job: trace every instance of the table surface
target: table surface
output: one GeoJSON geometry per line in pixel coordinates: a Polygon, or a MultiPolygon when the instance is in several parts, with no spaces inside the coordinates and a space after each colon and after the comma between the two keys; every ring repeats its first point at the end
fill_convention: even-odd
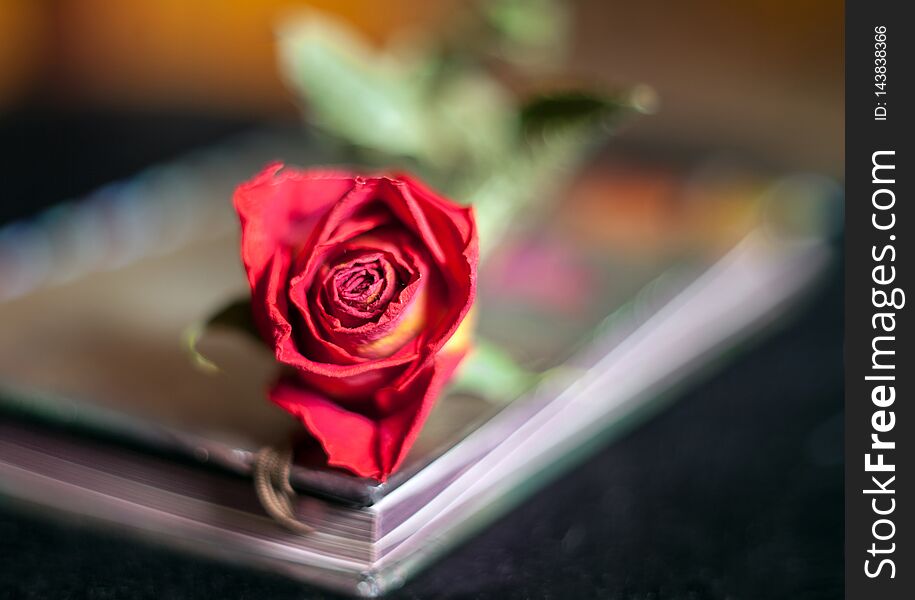
{"type": "MultiPolygon", "coordinates": [[[[723,369],[695,383],[671,408],[612,444],[439,561],[389,598],[614,598],[625,599],[696,598],[839,598],[843,591],[843,372],[842,349],[843,285],[840,265],[836,267],[790,317],[737,356],[723,369]]],[[[0,598],[335,598],[330,594],[286,579],[160,548],[76,523],[51,521],[0,503],[0,598]]],[[[250,124],[166,116],[71,115],[54,119],[32,111],[0,119],[0,179],[6,188],[0,209],[0,223],[86,192],[107,181],[129,175],[141,167],[246,128],[250,124]]]]}

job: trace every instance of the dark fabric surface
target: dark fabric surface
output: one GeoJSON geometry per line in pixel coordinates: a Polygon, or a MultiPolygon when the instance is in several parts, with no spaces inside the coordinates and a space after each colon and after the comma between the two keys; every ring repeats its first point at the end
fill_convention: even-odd
{"type": "MultiPolygon", "coordinates": [[[[390,598],[609,598],[618,599],[839,598],[843,591],[842,358],[842,281],[839,266],[790,318],[681,395],[672,407],[600,452],[425,571],[390,598]]],[[[156,547],[71,522],[61,523],[0,505],[0,598],[335,598],[322,591],[277,577],[156,547]]],[[[184,124],[179,146],[210,141],[214,125],[198,132],[184,124]]],[[[127,127],[118,144],[140,144],[142,135],[127,127]]],[[[5,207],[10,215],[29,212],[33,206],[5,207]]],[[[155,161],[169,151],[151,144],[155,161]]],[[[61,184],[59,199],[78,193],[61,184]]],[[[116,153],[101,140],[91,140],[115,158],[116,153]]],[[[130,165],[112,165],[118,175],[130,165]]]]}

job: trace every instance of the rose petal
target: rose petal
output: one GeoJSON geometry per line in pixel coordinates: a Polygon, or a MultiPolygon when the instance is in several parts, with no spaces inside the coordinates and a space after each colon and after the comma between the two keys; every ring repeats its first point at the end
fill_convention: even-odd
{"type": "Polygon", "coordinates": [[[463,357],[464,352],[440,354],[423,372],[421,376],[413,379],[409,385],[381,390],[388,402],[400,408],[379,420],[345,408],[322,394],[301,386],[293,379],[283,378],[270,390],[270,399],[284,410],[298,418],[321,445],[327,456],[328,465],[343,468],[361,476],[385,481],[390,474],[400,466],[420,431],[442,389],[463,357]]]}
{"type": "Polygon", "coordinates": [[[423,370],[422,375],[400,388],[380,391],[381,403],[399,405],[400,409],[382,418],[379,422],[379,454],[382,464],[383,480],[400,466],[418,436],[438,397],[465,355],[464,351],[459,352],[443,352],[437,355],[430,366],[423,370]]]}
{"type": "MultiPolygon", "coordinates": [[[[381,237],[356,241],[343,247],[352,252],[358,252],[361,245],[380,247],[387,259],[396,266],[396,271],[403,280],[398,282],[403,287],[398,290],[376,318],[365,320],[361,323],[344,321],[342,316],[335,315],[324,294],[314,284],[307,300],[307,306],[316,308],[321,326],[320,331],[308,330],[317,337],[342,348],[352,355],[373,358],[389,356],[414,338],[427,324],[427,285],[431,280],[427,260],[404,244],[397,247],[391,242],[404,237],[391,235],[388,240],[381,237]]],[[[291,296],[300,310],[303,305],[298,292],[294,289],[291,296]]]]}
{"type": "Polygon", "coordinates": [[[319,220],[327,211],[354,187],[355,179],[352,175],[331,171],[310,171],[305,173],[293,170],[282,170],[283,164],[278,163],[267,166],[258,176],[236,188],[234,204],[242,224],[242,237],[241,246],[242,258],[250,283],[254,287],[274,255],[291,252],[294,247],[305,242],[319,220]]]}
{"type": "Polygon", "coordinates": [[[287,379],[283,379],[270,390],[270,399],[284,410],[298,418],[319,442],[327,456],[329,465],[344,468],[360,476],[382,479],[383,471],[377,451],[377,422],[356,412],[348,410],[317,392],[299,386],[287,379]]]}

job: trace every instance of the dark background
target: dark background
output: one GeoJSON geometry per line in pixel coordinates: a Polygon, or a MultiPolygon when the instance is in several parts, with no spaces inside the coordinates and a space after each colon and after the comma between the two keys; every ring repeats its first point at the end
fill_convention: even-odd
{"type": "MultiPolygon", "coordinates": [[[[842,358],[842,280],[837,263],[822,283],[782,325],[737,354],[725,368],[697,383],[668,410],[610,446],[428,569],[391,598],[611,598],[644,600],[666,598],[839,598],[843,591],[842,358]]],[[[0,503],[0,598],[325,598],[334,596],[292,581],[163,549],[70,522],[58,523],[0,503]]],[[[3,222],[84,192],[113,179],[128,176],[142,167],[246,129],[250,122],[171,114],[147,115],[88,112],[47,113],[32,107],[0,120],[0,173],[4,191],[3,222]]]]}

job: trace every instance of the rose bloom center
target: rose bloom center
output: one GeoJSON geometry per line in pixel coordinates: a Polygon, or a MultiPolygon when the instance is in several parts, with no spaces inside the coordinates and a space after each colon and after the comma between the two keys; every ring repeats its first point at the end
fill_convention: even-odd
{"type": "Polygon", "coordinates": [[[357,325],[353,320],[362,321],[375,318],[383,312],[399,286],[397,274],[391,264],[383,255],[371,254],[358,258],[339,262],[331,271],[329,277],[325,279],[324,288],[331,305],[333,314],[345,322],[349,322],[350,326],[357,325]]]}

